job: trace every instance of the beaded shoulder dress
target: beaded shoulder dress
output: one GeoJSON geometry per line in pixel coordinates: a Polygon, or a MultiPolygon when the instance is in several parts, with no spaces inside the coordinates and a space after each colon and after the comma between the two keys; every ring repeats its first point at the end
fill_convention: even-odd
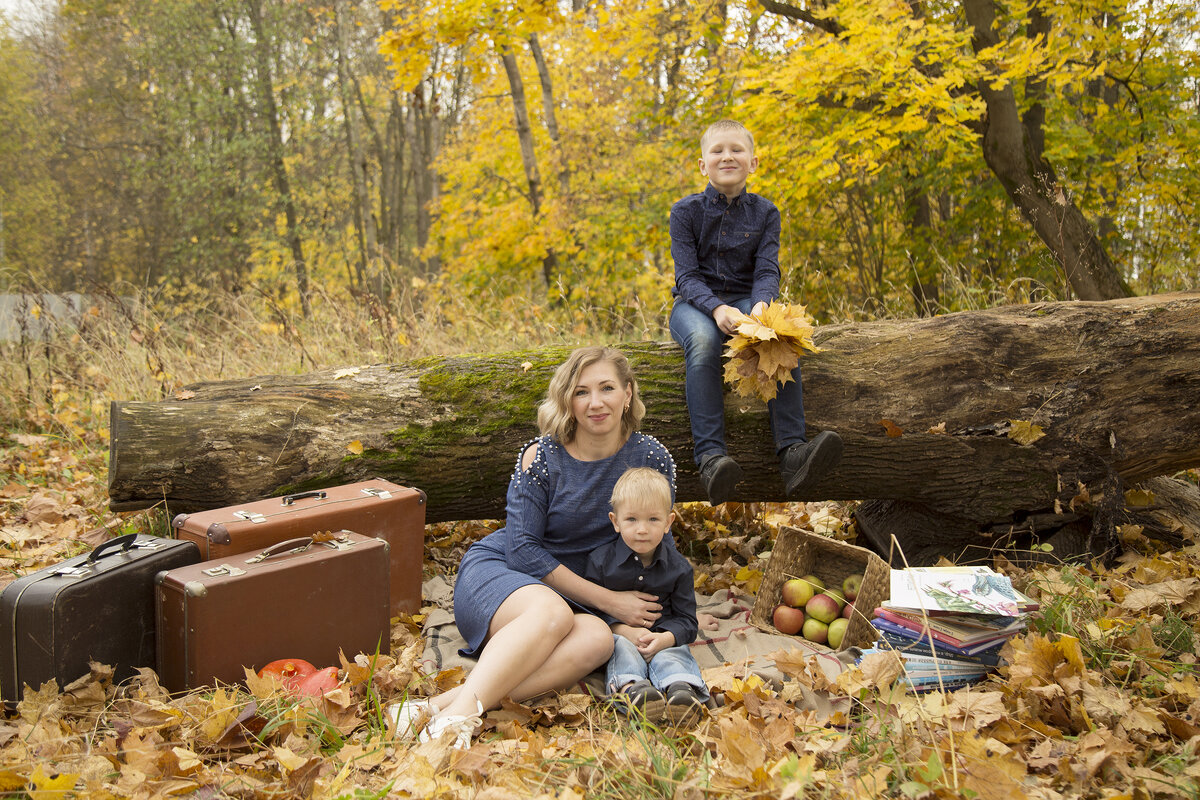
{"type": "MultiPolygon", "coordinates": [[[[674,499],[675,487],[675,464],[668,450],[652,436],[635,431],[615,455],[596,461],[578,461],[549,436],[540,436],[522,447],[508,488],[505,526],[472,545],[462,559],[454,588],[455,621],[468,646],[460,652],[465,656],[477,656],[495,612],[506,598],[522,586],[541,583],[540,579],[562,564],[582,577],[590,551],[619,537],[608,517],[610,497],[617,478],[632,467],[652,467],[667,476],[674,499]],[[530,446],[537,445],[537,455],[528,470],[521,470],[521,458],[530,446]]],[[[591,610],[572,602],[577,611],[591,610]]]]}

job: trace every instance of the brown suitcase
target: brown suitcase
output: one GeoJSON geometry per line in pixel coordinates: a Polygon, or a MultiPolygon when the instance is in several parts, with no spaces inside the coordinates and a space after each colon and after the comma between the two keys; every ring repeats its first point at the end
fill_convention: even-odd
{"type": "Polygon", "coordinates": [[[155,599],[157,658],[160,683],[173,692],[222,683],[232,684],[244,680],[244,666],[256,670],[279,658],[301,658],[319,667],[339,665],[339,649],[350,659],[360,653],[388,653],[390,645],[389,588],[389,547],[386,541],[345,531],[284,541],[247,558],[245,554],[164,571],[156,575],[155,599]]]}
{"type": "Polygon", "coordinates": [[[362,535],[386,539],[391,549],[391,614],[416,613],[420,609],[426,499],[425,492],[377,479],[251,502],[241,505],[176,516],[172,522],[177,538],[194,541],[199,546],[202,560],[224,559],[237,554],[261,550],[279,542],[324,531],[350,530],[362,535]]]}
{"type": "Polygon", "coordinates": [[[21,700],[25,684],[37,689],[46,681],[55,679],[60,689],[89,672],[89,661],[97,661],[112,667],[114,684],[134,676],[138,667],[156,667],[154,584],[156,573],[200,561],[195,543],[131,533],[102,543],[90,553],[74,557],[16,579],[0,592],[0,698],[11,705],[21,700]]]}

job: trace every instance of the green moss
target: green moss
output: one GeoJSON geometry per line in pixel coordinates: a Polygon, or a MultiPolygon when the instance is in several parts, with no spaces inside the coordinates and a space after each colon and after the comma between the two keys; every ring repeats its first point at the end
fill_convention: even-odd
{"type": "MultiPolygon", "coordinates": [[[[365,450],[360,455],[346,454],[341,460],[340,475],[324,475],[299,484],[279,488],[279,492],[294,492],[328,485],[344,476],[368,474],[414,476],[439,471],[439,459],[453,458],[465,439],[486,439],[503,432],[509,439],[523,439],[522,435],[512,436],[513,431],[527,430],[528,436],[536,435],[536,411],[554,371],[572,349],[563,347],[474,356],[440,357],[415,360],[407,365],[418,373],[418,384],[433,422],[414,423],[383,433],[392,447],[365,450]]],[[[663,364],[639,346],[623,347],[642,386],[679,382],[682,376],[682,354],[677,363],[663,364]]],[[[506,483],[511,464],[505,457],[490,467],[495,474],[479,475],[484,482],[506,483]]],[[[657,346],[651,344],[646,346],[652,353],[657,346]]]]}

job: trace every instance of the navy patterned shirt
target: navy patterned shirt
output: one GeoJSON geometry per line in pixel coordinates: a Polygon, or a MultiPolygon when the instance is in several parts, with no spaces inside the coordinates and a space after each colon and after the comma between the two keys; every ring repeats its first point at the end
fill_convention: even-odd
{"type": "MultiPolygon", "coordinates": [[[[698,627],[692,565],[674,546],[669,533],[657,548],[650,565],[646,566],[621,538],[592,550],[584,577],[608,589],[616,591],[641,591],[657,596],[662,607],[661,616],[650,630],[670,632],[675,636],[675,646],[691,644],[697,636],[698,627]]],[[[611,625],[618,620],[601,612],[596,612],[611,625]]]]}
{"type": "Polygon", "coordinates": [[[749,296],[754,303],[772,301],[778,297],[781,277],[778,263],[781,224],[779,211],[771,201],[745,190],[730,202],[710,183],[703,192],[686,196],[673,206],[670,216],[671,251],[675,269],[675,295],[711,316],[716,308],[723,304],[722,297],[749,296]]]}

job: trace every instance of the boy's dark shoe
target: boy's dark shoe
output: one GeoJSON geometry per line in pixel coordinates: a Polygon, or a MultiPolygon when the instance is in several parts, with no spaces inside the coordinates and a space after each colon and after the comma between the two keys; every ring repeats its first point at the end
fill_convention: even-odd
{"type": "Polygon", "coordinates": [[[706,702],[697,688],[685,682],[674,682],[667,688],[666,697],[666,717],[675,724],[693,721],[698,718],[706,702]]]}
{"type": "Polygon", "coordinates": [[[781,460],[781,469],[787,496],[791,496],[809,489],[822,477],[840,462],[843,450],[843,443],[841,437],[833,431],[823,431],[810,441],[791,445],[784,453],[781,460]]]}
{"type": "Polygon", "coordinates": [[[718,453],[711,453],[703,456],[700,466],[700,477],[711,505],[719,505],[730,500],[735,487],[741,480],[744,473],[742,469],[733,459],[726,455],[718,453]]]}
{"type": "Polygon", "coordinates": [[[642,679],[629,684],[609,698],[618,710],[626,714],[633,714],[635,711],[649,721],[659,721],[664,713],[666,702],[663,693],[651,684],[650,680],[642,679]]]}

